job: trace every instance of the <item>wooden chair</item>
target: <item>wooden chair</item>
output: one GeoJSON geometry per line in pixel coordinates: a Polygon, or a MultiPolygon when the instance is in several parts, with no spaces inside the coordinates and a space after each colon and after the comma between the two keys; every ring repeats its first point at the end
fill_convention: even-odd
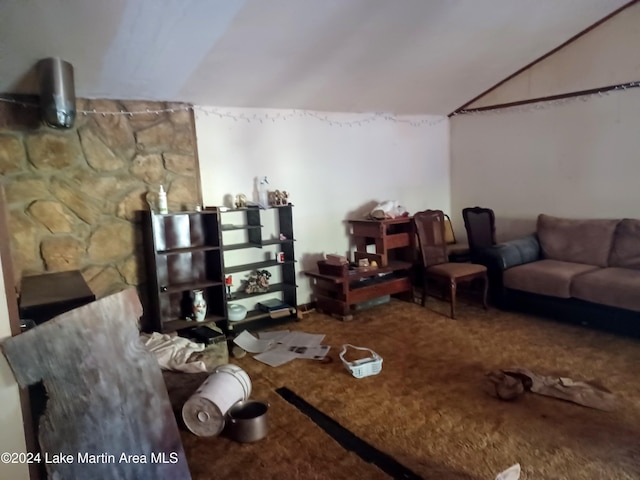
{"type": "Polygon", "coordinates": [[[466,283],[478,279],[483,280],[483,307],[487,309],[487,293],[488,289],[487,270],[485,266],[471,263],[453,263],[448,260],[445,230],[445,217],[443,212],[439,210],[426,210],[414,214],[413,219],[417,235],[423,268],[422,274],[422,306],[425,306],[426,301],[428,280],[433,280],[439,282],[445,282],[449,284],[450,292],[451,318],[455,318],[455,308],[457,287],[459,283],[466,283]]]}
{"type": "Polygon", "coordinates": [[[465,227],[471,256],[471,261],[477,261],[478,252],[483,249],[488,248],[496,244],[495,231],[495,216],[493,210],[488,208],[476,207],[463,208],[462,213],[465,227]]]}
{"type": "Polygon", "coordinates": [[[466,262],[470,261],[470,252],[469,245],[465,243],[459,243],[456,238],[450,218],[447,214],[444,214],[445,220],[445,237],[448,259],[451,262],[466,262]]]}

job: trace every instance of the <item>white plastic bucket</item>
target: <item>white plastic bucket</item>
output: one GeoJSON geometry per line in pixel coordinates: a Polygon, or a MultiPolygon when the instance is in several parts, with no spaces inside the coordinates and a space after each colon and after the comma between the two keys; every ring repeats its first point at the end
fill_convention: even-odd
{"type": "Polygon", "coordinates": [[[225,423],[225,416],[228,410],[237,402],[248,399],[251,392],[251,381],[246,372],[236,365],[228,364],[217,367],[214,371],[185,403],[182,409],[182,415],[184,423],[191,432],[199,436],[216,436],[223,430],[225,423]]]}

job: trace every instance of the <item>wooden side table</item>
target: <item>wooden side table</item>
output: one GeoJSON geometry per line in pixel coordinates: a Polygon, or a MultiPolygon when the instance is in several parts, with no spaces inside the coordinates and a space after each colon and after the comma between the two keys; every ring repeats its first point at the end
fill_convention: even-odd
{"type": "Polygon", "coordinates": [[[19,306],[19,311],[21,319],[31,319],[37,324],[42,323],[58,315],[96,300],[95,294],[91,290],[78,270],[68,271],[23,277],[21,283],[19,306]]]}
{"type": "Polygon", "coordinates": [[[317,310],[340,318],[345,321],[352,320],[352,307],[357,304],[387,295],[404,294],[408,299],[412,299],[412,284],[409,274],[412,264],[408,262],[396,261],[390,261],[387,267],[371,268],[364,270],[355,270],[347,271],[342,275],[330,275],[322,274],[317,271],[310,271],[304,272],[313,279],[313,289],[317,310]]]}
{"type": "Polygon", "coordinates": [[[381,268],[387,266],[391,260],[399,260],[409,262],[413,262],[415,258],[415,235],[412,217],[408,216],[382,220],[347,220],[351,228],[351,235],[355,244],[354,257],[356,261],[365,257],[371,261],[375,260],[381,268]],[[366,250],[368,245],[375,245],[375,253],[370,253],[366,250]]]}

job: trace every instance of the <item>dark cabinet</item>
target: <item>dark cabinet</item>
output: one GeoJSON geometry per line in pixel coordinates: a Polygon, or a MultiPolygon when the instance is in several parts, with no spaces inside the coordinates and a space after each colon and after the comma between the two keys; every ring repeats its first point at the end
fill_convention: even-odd
{"type": "Polygon", "coordinates": [[[199,212],[182,212],[166,214],[158,214],[148,211],[142,212],[142,217],[147,275],[149,287],[148,310],[145,316],[147,324],[143,326],[145,330],[152,331],[169,332],[195,325],[191,319],[193,294],[194,290],[202,290],[207,306],[206,322],[224,323],[226,319],[226,305],[223,266],[222,242],[219,215],[215,209],[199,212]]]}

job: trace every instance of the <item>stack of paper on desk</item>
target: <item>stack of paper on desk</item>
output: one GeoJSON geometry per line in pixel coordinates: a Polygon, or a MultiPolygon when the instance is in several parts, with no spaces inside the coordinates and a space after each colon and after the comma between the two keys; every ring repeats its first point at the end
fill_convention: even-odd
{"type": "Polygon", "coordinates": [[[260,332],[257,338],[245,330],[234,339],[234,343],[250,353],[259,353],[253,358],[274,367],[281,365],[298,358],[320,360],[325,357],[331,346],[320,345],[325,335],[321,334],[310,334],[302,332],[291,332],[286,330],[271,332],[260,332]]]}

